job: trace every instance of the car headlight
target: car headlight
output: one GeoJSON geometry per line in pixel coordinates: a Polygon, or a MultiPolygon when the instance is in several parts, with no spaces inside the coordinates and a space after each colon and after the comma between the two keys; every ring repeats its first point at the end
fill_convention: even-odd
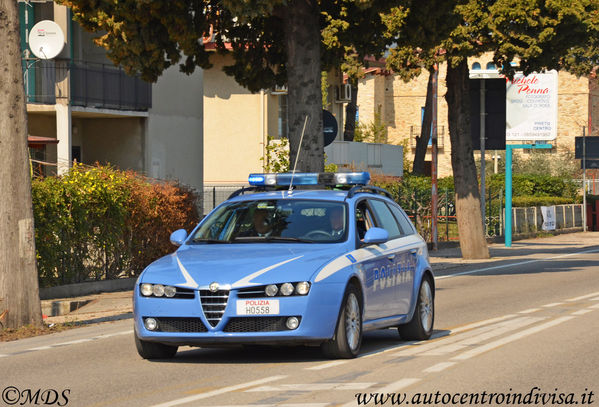
{"type": "Polygon", "coordinates": [[[176,288],[172,286],[165,286],[164,289],[164,295],[169,298],[171,298],[175,296],[176,294],[176,288]]]}
{"type": "Polygon", "coordinates": [[[153,286],[152,284],[144,283],[145,284],[141,284],[140,291],[143,296],[148,296],[152,295],[153,291],[153,286]]]}
{"type": "Polygon", "coordinates": [[[183,292],[178,291],[176,287],[168,285],[144,283],[140,285],[140,292],[143,296],[148,297],[152,296],[157,297],[162,297],[173,298],[179,294],[183,298],[193,298],[193,291],[189,289],[179,289],[183,291],[183,292]]]}
{"type": "Polygon", "coordinates": [[[270,297],[274,296],[276,295],[278,291],[278,287],[276,285],[272,284],[265,287],[265,294],[270,297]]]}
{"type": "Polygon", "coordinates": [[[297,283],[297,284],[295,289],[297,294],[302,295],[307,295],[310,289],[310,283],[305,281],[297,283]]]}
{"type": "Polygon", "coordinates": [[[292,294],[294,290],[294,286],[290,283],[285,283],[281,285],[280,291],[284,296],[288,296],[292,294]]]}
{"type": "Polygon", "coordinates": [[[153,288],[153,292],[154,296],[160,297],[164,295],[164,286],[161,284],[155,284],[153,288]]]}

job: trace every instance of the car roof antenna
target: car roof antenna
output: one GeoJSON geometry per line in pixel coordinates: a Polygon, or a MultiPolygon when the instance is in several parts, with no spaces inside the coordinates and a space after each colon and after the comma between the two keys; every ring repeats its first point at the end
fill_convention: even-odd
{"type": "Polygon", "coordinates": [[[293,180],[297,165],[298,159],[300,155],[302,143],[305,132],[306,126],[308,122],[309,117],[310,116],[306,115],[302,132],[295,161],[292,173],[288,192],[292,195],[293,180]]]}

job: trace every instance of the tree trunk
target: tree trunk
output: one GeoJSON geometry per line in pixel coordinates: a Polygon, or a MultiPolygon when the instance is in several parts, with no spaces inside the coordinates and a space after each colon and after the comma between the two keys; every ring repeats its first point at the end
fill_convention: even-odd
{"type": "Polygon", "coordinates": [[[489,258],[489,253],[482,225],[482,218],[476,168],[473,153],[470,133],[469,78],[468,67],[465,59],[454,68],[448,63],[446,82],[447,86],[446,98],[448,106],[448,120],[451,145],[451,157],[456,197],[456,205],[458,229],[460,238],[460,246],[463,258],[468,259],[482,259],[489,258]]]}
{"type": "Polygon", "coordinates": [[[22,69],[21,67],[18,4],[15,0],[0,0],[0,37],[2,41],[0,56],[0,122],[0,162],[3,167],[0,176],[0,312],[4,327],[13,328],[28,324],[41,324],[41,315],[35,254],[30,170],[27,149],[27,121],[22,69]]]}
{"type": "Polygon", "coordinates": [[[358,87],[357,80],[350,79],[349,81],[351,88],[351,101],[346,105],[344,133],[343,141],[353,141],[355,132],[356,121],[357,103],[357,99],[358,87]]]}
{"type": "Polygon", "coordinates": [[[287,50],[288,100],[288,117],[290,152],[290,169],[294,166],[305,120],[308,119],[297,165],[297,170],[307,172],[322,172],[324,168],[324,139],[322,119],[321,71],[320,64],[320,39],[319,22],[320,14],[318,0],[291,0],[286,8],[285,31],[287,50]]]}
{"type": "Polygon", "coordinates": [[[434,72],[429,72],[428,82],[426,96],[425,107],[422,122],[420,135],[416,140],[416,146],[413,164],[412,175],[425,175],[425,158],[429,142],[431,135],[432,115],[433,91],[433,78],[434,72]]]}

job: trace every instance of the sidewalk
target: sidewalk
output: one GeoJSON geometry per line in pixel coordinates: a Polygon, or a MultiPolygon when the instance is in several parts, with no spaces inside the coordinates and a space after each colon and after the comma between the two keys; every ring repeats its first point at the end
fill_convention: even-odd
{"type": "MultiPolygon", "coordinates": [[[[489,244],[491,259],[481,260],[462,260],[459,247],[453,248],[447,248],[429,252],[431,264],[435,273],[453,269],[457,271],[460,267],[499,261],[528,259],[533,255],[544,256],[556,255],[566,251],[576,251],[592,245],[599,245],[599,232],[581,232],[554,236],[516,241],[511,248],[506,248],[503,243],[489,244]]],[[[95,323],[132,318],[132,291],[121,291],[74,298],[46,300],[42,301],[42,308],[48,313],[54,308],[64,315],[46,317],[45,322],[49,324],[54,323],[95,323]]]]}

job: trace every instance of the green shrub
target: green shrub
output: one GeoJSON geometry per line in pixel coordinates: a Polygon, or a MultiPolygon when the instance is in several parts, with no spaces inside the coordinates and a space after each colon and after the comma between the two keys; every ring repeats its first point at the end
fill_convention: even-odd
{"type": "Polygon", "coordinates": [[[577,203],[578,199],[573,201],[571,198],[563,197],[539,196],[518,196],[512,198],[512,207],[524,207],[543,206],[547,206],[568,204],[577,203]]]}
{"type": "Polygon", "coordinates": [[[133,276],[139,273],[147,263],[173,250],[168,243],[168,234],[181,227],[191,228],[198,220],[195,199],[190,191],[173,184],[163,183],[152,184],[132,172],[119,171],[109,167],[86,167],[77,164],[66,176],[33,179],[32,189],[38,269],[41,287],[92,280],[108,279],[133,276]]]}

